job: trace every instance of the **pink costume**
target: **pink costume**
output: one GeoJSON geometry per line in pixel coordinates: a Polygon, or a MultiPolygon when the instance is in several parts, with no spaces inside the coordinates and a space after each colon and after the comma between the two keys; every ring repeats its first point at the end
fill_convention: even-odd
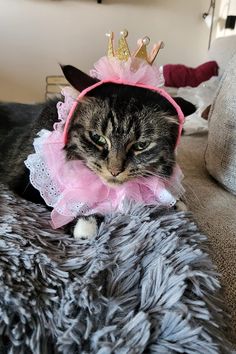
{"type": "Polygon", "coordinates": [[[63,148],[67,139],[67,132],[70,120],[78,103],[88,92],[105,83],[115,83],[141,87],[155,91],[166,98],[176,109],[179,119],[179,129],[178,144],[181,134],[184,117],[180,108],[176,103],[163,89],[159,88],[162,84],[162,77],[157,67],[139,61],[139,69],[134,73],[131,68],[132,59],[122,62],[103,57],[95,64],[95,68],[91,71],[91,75],[101,80],[81,92],[76,99],[71,96],[71,88],[66,88],[61,92],[65,97],[64,101],[57,104],[59,122],[54,124],[54,131],[41,130],[34,142],[35,153],[28,156],[25,162],[30,171],[30,180],[33,186],[38,190],[48,206],[53,208],[51,215],[53,228],[58,228],[70,222],[75,218],[81,215],[88,215],[96,213],[108,213],[115,210],[122,212],[124,199],[147,205],[163,205],[169,207],[174,205],[177,199],[184,192],[181,185],[182,173],[176,164],[173,174],[169,180],[164,181],[157,177],[136,178],[116,187],[107,186],[103,181],[80,160],[66,161],[65,154],[63,148]]]}

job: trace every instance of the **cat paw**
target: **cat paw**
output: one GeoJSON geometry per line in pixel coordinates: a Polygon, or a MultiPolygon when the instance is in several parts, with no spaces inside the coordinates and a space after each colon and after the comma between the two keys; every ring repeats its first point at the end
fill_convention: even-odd
{"type": "Polygon", "coordinates": [[[75,239],[85,239],[89,240],[94,238],[97,235],[98,227],[97,223],[96,218],[92,217],[88,217],[86,218],[79,218],[73,230],[73,235],[75,239]]]}

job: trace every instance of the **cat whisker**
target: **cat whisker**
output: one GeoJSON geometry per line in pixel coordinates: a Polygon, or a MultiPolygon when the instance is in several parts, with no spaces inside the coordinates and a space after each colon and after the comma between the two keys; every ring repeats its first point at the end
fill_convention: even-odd
{"type": "Polygon", "coordinates": [[[182,198],[185,203],[188,204],[188,199],[191,199],[189,200],[194,201],[194,205],[196,206],[196,210],[202,211],[203,209],[204,211],[204,206],[202,202],[199,198],[197,194],[190,184],[185,179],[183,184],[186,189],[186,190],[188,193],[182,198]],[[192,193],[192,198],[191,196],[192,193]]]}
{"type": "Polygon", "coordinates": [[[31,184],[30,181],[29,181],[26,186],[24,190],[23,191],[22,195],[24,195],[27,189],[30,185],[31,184]]]}
{"type": "Polygon", "coordinates": [[[167,176],[157,172],[146,170],[147,171],[143,171],[142,176],[144,177],[148,177],[152,176],[156,177],[161,181],[164,183],[168,182],[169,180],[169,178],[167,176]]]}
{"type": "Polygon", "coordinates": [[[143,174],[145,174],[147,176],[152,176],[157,177],[164,180],[164,179],[167,180],[166,176],[161,174],[161,173],[154,171],[149,170],[145,170],[141,172],[143,172],[143,174]]]}

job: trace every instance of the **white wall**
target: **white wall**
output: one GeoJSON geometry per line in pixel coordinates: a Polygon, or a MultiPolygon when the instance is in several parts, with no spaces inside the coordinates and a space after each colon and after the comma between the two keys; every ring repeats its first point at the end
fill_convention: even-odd
{"type": "Polygon", "coordinates": [[[231,29],[225,29],[225,22],[228,15],[232,15],[236,16],[236,0],[221,0],[220,3],[219,12],[218,16],[219,15],[216,28],[216,37],[222,37],[227,36],[236,35],[236,26],[233,30],[231,29]]]}
{"type": "Polygon", "coordinates": [[[152,42],[163,38],[166,45],[159,56],[158,60],[160,64],[167,63],[182,63],[193,66],[204,62],[207,49],[209,30],[202,19],[202,13],[206,11],[209,5],[207,0],[103,0],[103,4],[97,4],[95,0],[54,1],[50,0],[0,0],[0,100],[24,102],[40,101],[44,99],[45,83],[45,77],[49,75],[60,74],[58,62],[76,65],[84,71],[88,71],[96,60],[106,52],[106,39],[104,35],[108,29],[119,32],[122,28],[128,28],[130,34],[129,41],[131,49],[135,49],[137,38],[147,35],[151,37],[152,42]]]}

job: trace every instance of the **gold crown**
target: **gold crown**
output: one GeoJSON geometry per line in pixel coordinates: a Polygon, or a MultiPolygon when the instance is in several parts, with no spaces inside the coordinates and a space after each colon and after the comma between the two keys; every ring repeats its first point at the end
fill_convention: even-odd
{"type": "Polygon", "coordinates": [[[107,56],[110,58],[116,58],[121,61],[126,61],[130,58],[138,58],[144,60],[146,60],[148,64],[152,65],[160,49],[164,48],[164,42],[160,41],[154,45],[152,50],[149,55],[147,51],[147,46],[150,42],[150,38],[146,36],[141,39],[139,39],[137,43],[138,47],[138,48],[131,56],[130,52],[126,39],[128,35],[128,30],[124,30],[120,32],[120,36],[118,42],[118,47],[116,51],[115,52],[114,45],[114,33],[112,32],[107,33],[106,35],[109,39],[108,40],[108,47],[107,56]]]}

